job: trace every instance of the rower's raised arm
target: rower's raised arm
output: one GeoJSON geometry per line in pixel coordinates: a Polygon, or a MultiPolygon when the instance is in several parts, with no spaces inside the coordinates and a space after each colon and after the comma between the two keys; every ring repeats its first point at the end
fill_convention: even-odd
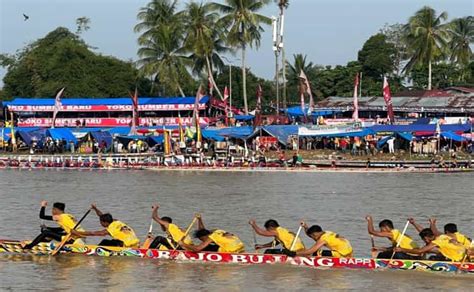
{"type": "Polygon", "coordinates": [[[421,232],[424,228],[424,227],[417,223],[416,222],[414,218],[408,218],[408,220],[410,223],[411,224],[414,226],[417,231],[417,232],[421,232]]]}
{"type": "Polygon", "coordinates": [[[441,233],[438,229],[436,225],[437,220],[435,218],[431,218],[429,219],[430,227],[430,228],[436,237],[440,235],[441,235],[441,233]]]}
{"type": "Polygon", "coordinates": [[[152,207],[153,211],[152,212],[152,217],[154,221],[155,221],[166,228],[168,228],[169,224],[169,222],[162,220],[161,219],[158,214],[159,205],[155,205],[153,206],[152,207]]]}
{"type": "Polygon", "coordinates": [[[260,228],[256,223],[256,221],[252,219],[252,220],[249,221],[249,223],[257,234],[261,236],[270,237],[276,236],[276,232],[274,232],[264,229],[260,228]]]}
{"type": "Polygon", "coordinates": [[[39,218],[43,220],[53,221],[53,217],[51,216],[49,216],[45,215],[46,205],[47,207],[47,201],[42,201],[41,204],[40,212],[39,214],[39,218]]]}
{"type": "Polygon", "coordinates": [[[97,216],[99,216],[103,215],[103,211],[102,213],[97,207],[96,204],[91,204],[91,209],[92,209],[96,212],[97,216]]]}
{"type": "Polygon", "coordinates": [[[200,213],[196,213],[195,216],[196,220],[197,218],[198,224],[198,228],[199,230],[204,229],[205,229],[205,226],[203,222],[202,217],[200,213]]]}

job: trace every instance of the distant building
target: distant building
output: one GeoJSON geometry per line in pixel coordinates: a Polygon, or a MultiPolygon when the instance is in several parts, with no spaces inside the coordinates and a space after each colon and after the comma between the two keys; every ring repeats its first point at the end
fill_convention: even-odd
{"type": "MultiPolygon", "coordinates": [[[[456,87],[452,87],[442,90],[420,91],[406,91],[392,96],[393,107],[396,116],[400,118],[439,117],[462,117],[474,117],[474,88],[456,87]]],[[[360,97],[358,102],[359,106],[359,116],[362,118],[376,118],[377,116],[386,117],[386,106],[383,96],[377,97],[360,97]]],[[[353,109],[353,97],[329,97],[317,103],[317,107],[322,108],[340,111],[341,117],[351,117],[353,109]]]]}

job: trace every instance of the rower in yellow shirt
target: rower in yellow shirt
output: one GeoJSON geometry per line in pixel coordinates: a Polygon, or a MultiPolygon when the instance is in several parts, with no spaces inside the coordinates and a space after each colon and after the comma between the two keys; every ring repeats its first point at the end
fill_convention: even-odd
{"type": "Polygon", "coordinates": [[[290,252],[286,254],[293,256],[311,256],[311,255],[332,257],[343,258],[349,258],[353,257],[353,250],[351,245],[349,241],[345,238],[333,232],[329,231],[323,231],[319,225],[314,225],[308,228],[308,226],[305,222],[301,222],[301,224],[305,230],[306,234],[316,242],[311,248],[303,250],[296,252],[290,252]],[[322,250],[323,246],[330,250],[322,250]]]}
{"type": "Polygon", "coordinates": [[[201,244],[197,245],[191,244],[187,244],[183,241],[178,242],[179,245],[187,250],[196,252],[205,251],[215,251],[223,253],[243,253],[245,249],[244,243],[235,235],[220,229],[214,230],[210,230],[206,229],[203,222],[202,217],[198,214],[196,217],[198,221],[198,229],[195,234],[195,237],[201,240],[201,244]],[[212,248],[214,250],[209,250],[212,248]]]}
{"type": "Polygon", "coordinates": [[[425,247],[421,248],[408,249],[404,248],[396,248],[395,250],[398,252],[404,252],[412,254],[417,254],[422,255],[428,253],[438,253],[442,254],[440,255],[433,256],[429,258],[430,260],[445,261],[450,261],[459,262],[463,261],[465,257],[467,252],[467,248],[465,247],[456,240],[445,234],[440,235],[436,236],[430,228],[425,228],[420,232],[420,236],[426,244],[425,247]]]}
{"type": "Polygon", "coordinates": [[[106,229],[97,231],[80,231],[72,230],[73,235],[85,237],[90,236],[109,236],[113,238],[111,240],[107,239],[102,240],[99,244],[101,246],[129,247],[139,247],[139,240],[132,228],[126,224],[120,221],[113,219],[112,215],[108,213],[104,214],[97,208],[95,204],[92,204],[91,207],[96,213],[99,216],[100,224],[106,229]]]}
{"type": "Polygon", "coordinates": [[[182,239],[185,244],[193,244],[192,238],[188,235],[185,236],[185,232],[176,225],[173,222],[172,218],[164,216],[163,218],[158,215],[159,204],[153,206],[152,218],[158,223],[159,223],[162,229],[167,235],[167,237],[159,236],[155,237],[149,248],[153,249],[168,250],[178,249],[182,249],[178,244],[182,239]]]}
{"type": "MultiPolygon", "coordinates": [[[[274,237],[274,241],[266,244],[260,245],[255,246],[256,249],[269,248],[273,249],[268,249],[264,252],[267,254],[282,254],[284,249],[290,250],[295,239],[296,235],[292,232],[280,226],[277,221],[273,219],[268,219],[264,224],[264,229],[260,228],[256,223],[255,220],[250,220],[249,223],[257,234],[266,237],[274,237]],[[283,245],[281,249],[277,249],[271,248],[279,244],[283,245]]],[[[297,238],[294,246],[292,251],[301,251],[305,249],[304,245],[299,237],[297,238]]]]}
{"type": "Polygon", "coordinates": [[[418,247],[411,237],[407,235],[403,235],[399,230],[394,228],[393,222],[391,220],[385,219],[379,222],[380,231],[376,231],[373,225],[373,220],[371,216],[365,216],[368,223],[368,233],[373,236],[380,237],[388,238],[391,242],[392,246],[388,248],[376,248],[381,251],[378,253],[377,258],[382,259],[390,259],[393,255],[393,259],[416,259],[419,257],[408,254],[404,252],[397,252],[393,254],[393,250],[397,245],[400,240],[400,247],[408,250],[409,249],[417,248],[418,247]]]}
{"type": "MultiPolygon", "coordinates": [[[[449,223],[445,225],[444,226],[444,233],[451,238],[454,239],[468,249],[471,247],[471,241],[473,241],[466,236],[458,231],[457,225],[453,223],[449,223]]],[[[436,226],[436,219],[432,218],[431,220],[430,218],[430,228],[433,232],[435,236],[438,236],[442,234],[439,231],[436,226]]]]}
{"type": "MultiPolygon", "coordinates": [[[[42,226],[41,234],[36,237],[32,242],[23,246],[24,249],[31,249],[37,245],[41,242],[48,242],[52,240],[61,241],[66,235],[70,233],[77,223],[73,215],[65,213],[66,204],[59,202],[54,203],[51,212],[52,216],[45,215],[45,211],[48,204],[48,201],[42,201],[41,204],[40,214],[39,215],[40,219],[48,221],[55,221],[59,226],[58,228],[54,228],[50,227],[42,226]]],[[[67,243],[74,243],[78,238],[77,236],[73,237],[67,243]]],[[[84,231],[79,225],[75,230],[84,231]]]]}

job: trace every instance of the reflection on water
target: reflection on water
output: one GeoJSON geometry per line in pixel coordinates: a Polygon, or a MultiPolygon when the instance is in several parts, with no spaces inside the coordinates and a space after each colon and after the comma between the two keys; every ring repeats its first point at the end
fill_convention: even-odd
{"type": "MultiPolygon", "coordinates": [[[[423,223],[431,216],[437,216],[440,226],[450,221],[457,222],[461,230],[470,236],[474,235],[472,220],[472,190],[474,186],[473,174],[395,174],[251,173],[178,173],[130,171],[25,171],[3,170],[0,174],[0,238],[24,239],[33,237],[39,231],[38,206],[41,199],[66,202],[68,210],[79,218],[94,201],[105,211],[130,224],[143,239],[147,231],[152,203],[161,202],[160,214],[172,217],[181,226],[187,226],[195,212],[202,212],[206,224],[211,228],[219,227],[239,235],[251,250],[252,234],[247,222],[252,216],[260,223],[274,217],[285,227],[296,229],[300,219],[304,218],[311,224],[320,224],[323,228],[337,232],[350,239],[358,256],[369,256],[370,240],[366,232],[365,214],[373,214],[375,221],[390,217],[398,227],[402,228],[406,217],[414,215],[423,223]]],[[[193,290],[197,289],[225,291],[265,289],[280,290],[337,289],[382,289],[411,290],[433,288],[463,290],[474,288],[472,276],[458,276],[411,272],[380,272],[351,270],[321,270],[279,265],[253,266],[167,262],[147,259],[127,258],[105,258],[65,255],[55,257],[37,256],[14,256],[0,255],[0,290],[11,289],[139,290],[193,290]]],[[[97,217],[92,214],[82,224],[88,229],[100,229],[97,217]]],[[[419,240],[415,231],[410,228],[408,234],[419,240]]],[[[307,246],[313,243],[307,238],[303,238],[307,246]]],[[[377,240],[378,245],[388,244],[383,240],[377,240]]],[[[266,238],[258,238],[259,242],[268,242],[266,238]]],[[[90,244],[99,240],[90,238],[90,244]]]]}

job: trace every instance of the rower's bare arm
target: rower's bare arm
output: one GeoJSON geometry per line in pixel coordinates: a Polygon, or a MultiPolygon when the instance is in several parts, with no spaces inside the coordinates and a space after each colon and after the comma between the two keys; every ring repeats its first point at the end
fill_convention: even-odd
{"type": "Polygon", "coordinates": [[[414,218],[408,218],[408,220],[410,223],[411,224],[414,226],[417,231],[417,232],[421,232],[424,228],[424,227],[417,223],[414,218]]]}
{"type": "Polygon", "coordinates": [[[277,235],[276,231],[271,231],[264,229],[260,228],[256,223],[255,220],[250,220],[249,223],[257,234],[261,236],[268,237],[273,237],[277,236],[277,235]]]}
{"type": "Polygon", "coordinates": [[[297,252],[296,253],[297,256],[310,256],[317,252],[317,251],[323,247],[326,243],[325,241],[317,240],[319,241],[315,244],[309,249],[307,249],[297,252]]]}
{"type": "Polygon", "coordinates": [[[371,216],[366,216],[366,218],[368,225],[368,233],[371,235],[379,237],[384,237],[391,238],[392,236],[392,234],[388,232],[376,231],[373,225],[373,220],[371,216]]]}
{"type": "Polygon", "coordinates": [[[78,232],[78,235],[83,236],[105,236],[109,235],[108,231],[104,229],[105,230],[95,231],[88,231],[78,232]]]}
{"type": "Polygon", "coordinates": [[[102,213],[97,207],[96,204],[91,204],[91,209],[92,209],[96,212],[97,216],[99,216],[103,215],[103,211],[102,213]]]}
{"type": "Polygon", "coordinates": [[[196,213],[195,216],[196,220],[197,218],[198,225],[198,229],[205,229],[205,225],[204,225],[202,217],[200,213],[196,213]]]}
{"type": "Polygon", "coordinates": [[[188,250],[195,252],[199,252],[206,248],[207,246],[213,242],[211,239],[209,239],[205,241],[198,245],[193,245],[187,244],[182,241],[179,242],[179,245],[185,249],[188,250]]]}
{"type": "Polygon", "coordinates": [[[274,246],[274,242],[273,241],[265,244],[256,244],[255,247],[257,250],[260,249],[266,248],[270,248],[274,246]]]}
{"type": "Polygon", "coordinates": [[[413,254],[424,254],[429,252],[436,248],[437,247],[433,244],[431,243],[422,248],[409,249],[399,248],[401,247],[395,248],[396,253],[397,252],[403,252],[413,254]]]}
{"type": "Polygon", "coordinates": [[[153,212],[152,211],[152,216],[153,220],[157,222],[159,224],[163,226],[167,229],[169,225],[169,223],[165,221],[161,220],[161,219],[158,214],[159,204],[152,206],[153,212]]]}
{"type": "Polygon", "coordinates": [[[441,235],[441,233],[438,229],[436,225],[437,220],[435,219],[437,218],[431,218],[429,219],[430,227],[430,228],[435,236],[437,237],[437,236],[441,235]]]}

